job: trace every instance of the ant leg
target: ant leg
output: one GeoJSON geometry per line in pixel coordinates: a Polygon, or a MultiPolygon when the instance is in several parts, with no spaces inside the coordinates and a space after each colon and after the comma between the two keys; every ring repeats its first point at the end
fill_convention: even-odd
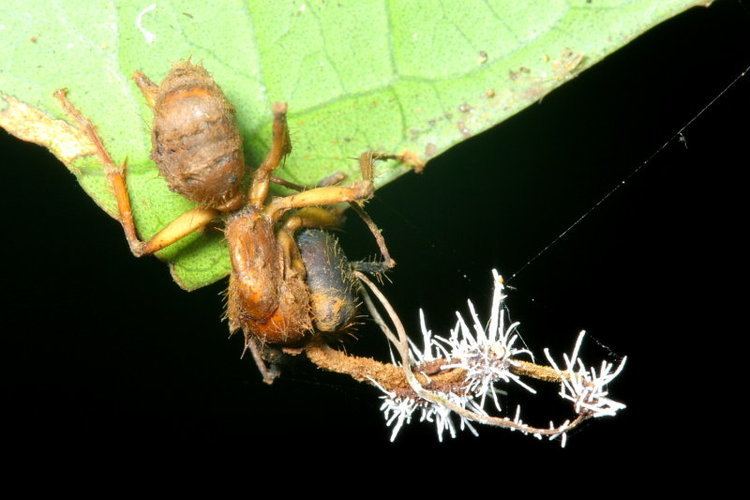
{"type": "MultiPolygon", "coordinates": [[[[348,203],[366,225],[373,235],[377,244],[384,261],[382,265],[387,269],[395,268],[396,262],[390,255],[381,231],[360,203],[354,202],[348,203]]],[[[360,168],[363,178],[372,181],[374,174],[373,169],[375,160],[394,160],[403,161],[402,155],[396,155],[370,151],[361,154],[359,158],[360,168]]]]}
{"type": "Polygon", "coordinates": [[[372,159],[382,156],[376,153],[368,152],[360,155],[360,167],[362,172],[363,180],[345,187],[335,186],[318,187],[292,195],[272,200],[267,206],[264,212],[274,220],[278,220],[287,210],[313,206],[333,205],[344,202],[352,202],[366,200],[374,194],[372,159]]]}
{"type": "Polygon", "coordinates": [[[338,203],[364,200],[372,196],[374,189],[371,181],[361,181],[346,187],[331,186],[316,188],[296,194],[280,198],[276,198],[267,205],[265,213],[275,221],[279,219],[285,212],[291,209],[315,206],[334,205],[338,203]]]}
{"type": "Polygon", "coordinates": [[[131,206],[124,175],[125,165],[121,168],[117,167],[102,142],[93,124],[86,118],[79,111],[67,98],[67,89],[60,89],[53,94],[61,103],[65,111],[74,119],[87,135],[96,148],[96,154],[103,164],[105,172],[115,194],[121,223],[124,229],[126,239],[133,254],[140,256],[142,252],[142,243],[138,238],[133,219],[131,206]]]}
{"type": "Polygon", "coordinates": [[[350,263],[353,270],[358,271],[369,274],[375,276],[378,280],[382,282],[382,275],[391,269],[386,262],[360,261],[354,261],[350,263]]]}
{"type": "Polygon", "coordinates": [[[96,154],[104,166],[105,172],[114,192],[118,207],[120,221],[123,227],[126,239],[133,254],[139,256],[152,253],[162,249],[196,230],[205,226],[219,215],[215,210],[199,207],[190,210],[173,221],[150,240],[146,242],[141,241],[138,237],[134,222],[130,200],[125,177],[125,165],[118,167],[114,162],[105,147],[94,126],[68,99],[66,89],[60,89],[53,94],[61,103],[64,109],[78,124],[96,148],[96,154]]]}
{"type": "Polygon", "coordinates": [[[344,181],[348,177],[345,173],[338,171],[326,177],[320,181],[314,186],[307,186],[291,182],[276,176],[271,176],[270,181],[273,183],[299,192],[304,191],[318,187],[323,187],[337,185],[344,181]]]}
{"type": "MultiPolygon", "coordinates": [[[[274,176],[271,177],[271,182],[276,184],[298,192],[308,191],[317,187],[324,187],[337,185],[344,181],[347,177],[345,173],[338,171],[324,178],[314,186],[308,186],[299,184],[274,176]]],[[[337,227],[343,223],[343,215],[346,209],[346,206],[340,205],[329,208],[327,212],[334,212],[337,218],[336,222],[331,226],[337,227]]]]}
{"type": "Polygon", "coordinates": [[[316,187],[322,187],[338,185],[345,180],[346,180],[347,176],[345,173],[338,171],[320,180],[316,185],[316,187]]]}
{"type": "Polygon", "coordinates": [[[298,192],[304,191],[312,188],[313,187],[306,186],[288,181],[282,178],[275,176],[270,176],[270,182],[298,192]]]}
{"type": "Polygon", "coordinates": [[[371,196],[374,190],[372,181],[373,175],[373,160],[390,159],[400,159],[400,156],[373,152],[364,152],[360,157],[359,162],[364,180],[347,187],[328,186],[311,189],[297,194],[275,199],[269,203],[265,212],[275,220],[281,217],[289,209],[321,205],[332,205],[343,202],[348,202],[369,228],[375,238],[388,269],[395,266],[396,262],[390,255],[381,232],[369,216],[357,202],[363,201],[371,196]]]}
{"type": "Polygon", "coordinates": [[[262,355],[262,348],[259,342],[251,335],[246,335],[246,341],[245,348],[251,352],[254,361],[263,378],[263,382],[269,385],[271,385],[280,374],[278,370],[272,366],[267,365],[262,355]]]}
{"type": "Polygon", "coordinates": [[[306,273],[305,265],[294,237],[295,232],[303,228],[334,228],[339,227],[342,221],[342,217],[339,213],[319,207],[309,207],[300,210],[286,220],[277,234],[277,240],[284,256],[285,265],[285,269],[290,269],[297,274],[304,277],[306,273]]]}
{"type": "Polygon", "coordinates": [[[382,264],[380,263],[386,270],[391,269],[396,266],[396,261],[391,257],[383,236],[381,231],[366,211],[360,205],[353,201],[350,206],[366,225],[374,237],[378,246],[380,252],[384,260],[382,264]]]}
{"type": "Polygon", "coordinates": [[[143,73],[138,71],[133,74],[133,79],[143,94],[149,106],[153,109],[155,105],[156,97],[159,87],[143,73]]]}
{"type": "Polygon", "coordinates": [[[404,155],[385,153],[374,151],[366,151],[359,156],[359,161],[362,178],[372,180],[374,176],[373,169],[375,161],[388,160],[394,160],[402,162],[404,161],[404,155]]]}
{"type": "MultiPolygon", "coordinates": [[[[300,192],[320,187],[335,186],[346,180],[347,175],[340,171],[338,171],[322,179],[314,186],[307,186],[291,182],[276,176],[271,176],[270,181],[275,184],[300,192]]],[[[360,163],[360,168],[365,179],[373,177],[372,164],[374,160],[391,160],[404,161],[404,155],[396,155],[369,151],[362,154],[359,159],[360,163]]]]}
{"type": "Polygon", "coordinates": [[[203,228],[219,217],[220,212],[210,208],[200,207],[196,207],[179,216],[162,229],[150,239],[146,242],[141,242],[141,255],[151,254],[163,249],[187,236],[195,231],[203,228]]]}
{"type": "MultiPolygon", "coordinates": [[[[347,178],[347,174],[339,170],[328,176],[323,178],[314,186],[309,186],[298,184],[276,176],[271,176],[270,181],[275,184],[300,192],[310,190],[319,187],[335,186],[340,184],[347,178]]],[[[365,180],[373,178],[372,163],[376,160],[394,160],[403,161],[403,155],[388,154],[368,151],[362,154],[359,159],[362,175],[365,180]]]]}
{"type": "Polygon", "coordinates": [[[308,207],[300,210],[295,213],[284,222],[283,228],[292,234],[302,228],[314,228],[331,229],[339,227],[342,222],[342,217],[340,213],[319,207],[308,207]]]}
{"type": "Polygon", "coordinates": [[[253,179],[249,196],[249,203],[258,209],[262,209],[268,195],[272,172],[277,168],[285,156],[291,152],[291,142],[286,118],[287,104],[278,102],[273,105],[273,112],[274,118],[273,127],[272,144],[271,149],[263,162],[254,173],[253,179]]]}

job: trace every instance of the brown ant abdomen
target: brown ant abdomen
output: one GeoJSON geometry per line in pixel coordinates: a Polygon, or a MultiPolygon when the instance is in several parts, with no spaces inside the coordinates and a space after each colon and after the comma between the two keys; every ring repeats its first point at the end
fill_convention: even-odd
{"type": "Polygon", "coordinates": [[[172,190],[200,204],[221,210],[235,210],[242,204],[241,183],[245,169],[242,142],[235,115],[235,111],[211,76],[204,68],[185,61],[175,65],[161,84],[155,97],[152,139],[153,144],[152,157],[172,190]]]}
{"type": "Polygon", "coordinates": [[[307,273],[306,281],[309,289],[314,323],[316,330],[323,332],[335,332],[343,330],[350,326],[357,310],[356,293],[357,282],[352,272],[351,266],[334,235],[326,231],[314,229],[307,229],[300,232],[296,239],[307,273]]]}

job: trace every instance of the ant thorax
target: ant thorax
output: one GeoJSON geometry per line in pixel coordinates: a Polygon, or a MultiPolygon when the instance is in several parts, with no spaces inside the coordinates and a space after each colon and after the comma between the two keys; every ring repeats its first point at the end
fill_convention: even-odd
{"type": "Polygon", "coordinates": [[[305,272],[300,260],[298,251],[291,236],[282,229],[276,230],[272,220],[263,212],[249,206],[228,220],[225,233],[229,247],[232,270],[229,283],[227,313],[231,327],[251,332],[264,342],[277,343],[292,343],[301,339],[312,330],[312,321],[310,317],[310,298],[305,282],[305,272]]]}

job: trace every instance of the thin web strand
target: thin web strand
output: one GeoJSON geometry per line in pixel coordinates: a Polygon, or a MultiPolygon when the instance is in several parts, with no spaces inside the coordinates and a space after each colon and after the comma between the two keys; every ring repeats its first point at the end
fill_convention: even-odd
{"type": "Polygon", "coordinates": [[[709,109],[726,93],[730,90],[743,78],[750,72],[750,64],[745,69],[717,94],[701,109],[648,157],[633,170],[627,174],[623,178],[571,224],[528,260],[517,270],[513,273],[507,281],[509,282],[555,246],[568,234],[615,194],[621,190],[629,181],[651,163],[653,159],[674,142],[683,140],[685,131],[709,109]]]}

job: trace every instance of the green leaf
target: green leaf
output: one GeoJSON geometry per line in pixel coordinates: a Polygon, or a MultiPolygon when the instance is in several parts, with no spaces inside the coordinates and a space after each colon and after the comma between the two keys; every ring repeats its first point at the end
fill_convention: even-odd
{"type": "MultiPolygon", "coordinates": [[[[109,214],[116,217],[116,206],[101,166],[91,155],[92,147],[69,122],[52,95],[57,88],[69,87],[71,100],[95,123],[116,162],[128,161],[128,182],[138,229],[144,240],[192,205],[170,191],[149,156],[151,112],[130,77],[140,69],[158,83],[175,61],[190,58],[208,69],[236,107],[250,165],[257,165],[269,146],[271,107],[273,101],[288,101],[294,149],[280,175],[298,183],[311,184],[338,169],[357,177],[356,157],[365,149],[410,153],[411,164],[378,164],[376,182],[379,187],[463,140],[507,118],[658,23],[704,0],[551,0],[532,2],[513,0],[464,0],[218,1],[119,0],[115,2],[3,0],[0,13],[0,125],[16,136],[47,146],[74,172],[84,190],[109,214]]],[[[224,277],[230,269],[225,244],[219,232],[196,233],[158,255],[169,262],[176,281],[185,289],[195,289],[224,277]]]]}

